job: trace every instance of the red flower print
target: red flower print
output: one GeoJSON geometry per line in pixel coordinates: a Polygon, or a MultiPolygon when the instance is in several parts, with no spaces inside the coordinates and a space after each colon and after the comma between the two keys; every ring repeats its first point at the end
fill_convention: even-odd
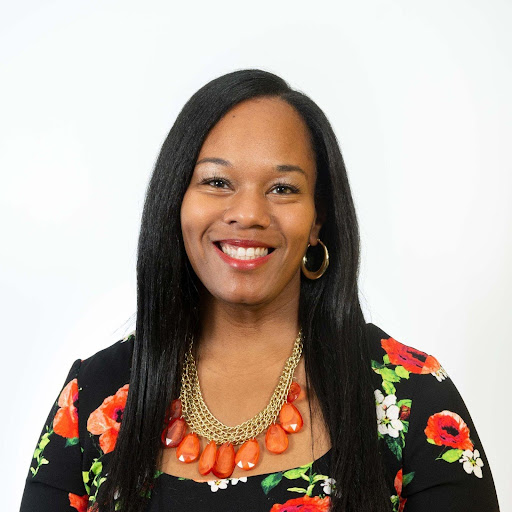
{"type": "Polygon", "coordinates": [[[117,440],[118,433],[120,429],[123,414],[127,398],[129,385],[127,383],[115,393],[115,395],[107,397],[99,407],[90,414],[87,423],[87,430],[95,435],[100,435],[99,441],[101,449],[105,454],[113,451],[117,440]]]}
{"type": "Polygon", "coordinates": [[[78,512],[85,512],[87,511],[88,499],[88,495],[86,494],[82,496],[77,495],[72,493],[69,493],[68,495],[70,506],[71,507],[75,508],[78,512]]]}
{"type": "Polygon", "coordinates": [[[437,446],[445,445],[456,449],[467,450],[473,450],[473,444],[469,438],[470,432],[468,427],[459,415],[450,411],[444,410],[429,417],[427,425],[424,431],[427,437],[433,441],[437,446]]]}
{"type": "Polygon", "coordinates": [[[403,421],[405,420],[405,421],[409,419],[410,415],[410,407],[406,405],[402,405],[400,408],[399,419],[403,421]]]}
{"type": "Polygon", "coordinates": [[[271,512],[328,512],[330,505],[330,497],[328,496],[322,499],[317,496],[312,498],[306,495],[302,497],[289,500],[283,504],[274,504],[270,511],[271,512]]]}
{"type": "Polygon", "coordinates": [[[68,438],[76,438],[79,436],[78,429],[78,411],[75,405],[78,400],[78,388],[77,379],[75,378],[66,385],[59,396],[58,403],[59,409],[58,409],[53,421],[53,428],[54,432],[63,437],[68,438]]]}
{"type": "Polygon", "coordinates": [[[405,345],[390,337],[390,338],[381,340],[381,346],[387,353],[392,364],[402,366],[411,373],[422,374],[427,374],[440,371],[441,367],[440,364],[436,358],[416,349],[405,345]]]}
{"type": "Polygon", "coordinates": [[[402,498],[401,494],[402,494],[403,475],[403,471],[401,468],[397,473],[394,480],[394,486],[397,493],[397,495],[399,499],[399,505],[398,512],[403,512],[407,498],[402,498]]]}

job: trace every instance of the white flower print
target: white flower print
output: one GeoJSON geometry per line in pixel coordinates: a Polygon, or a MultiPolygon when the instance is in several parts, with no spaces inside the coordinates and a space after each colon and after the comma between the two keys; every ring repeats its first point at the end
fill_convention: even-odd
{"type": "Polygon", "coordinates": [[[376,407],[378,430],[380,434],[385,435],[387,434],[391,437],[395,438],[399,437],[399,431],[403,429],[403,425],[399,418],[400,409],[396,404],[396,395],[387,395],[385,398],[381,391],[377,389],[374,393],[376,401],[376,407]]]}
{"type": "Polygon", "coordinates": [[[229,480],[227,479],[222,479],[220,480],[209,480],[208,483],[210,486],[212,492],[217,492],[218,489],[226,489],[229,482],[229,480]]]}
{"type": "Polygon", "coordinates": [[[321,483],[322,488],[324,493],[327,494],[331,494],[332,487],[334,486],[336,482],[335,479],[331,478],[328,478],[322,482],[321,483]]]}
{"type": "Polygon", "coordinates": [[[438,370],[430,373],[437,378],[436,379],[440,382],[447,378],[449,376],[448,375],[445,369],[441,366],[440,366],[438,370]]]}
{"type": "Polygon", "coordinates": [[[231,483],[232,485],[236,485],[239,481],[243,482],[247,482],[247,477],[241,477],[239,478],[231,478],[231,483]]]}
{"type": "Polygon", "coordinates": [[[471,450],[465,450],[459,460],[463,465],[464,470],[469,474],[473,473],[479,478],[483,477],[481,468],[484,464],[481,458],[480,459],[479,451],[475,449],[473,453],[471,450]]]}

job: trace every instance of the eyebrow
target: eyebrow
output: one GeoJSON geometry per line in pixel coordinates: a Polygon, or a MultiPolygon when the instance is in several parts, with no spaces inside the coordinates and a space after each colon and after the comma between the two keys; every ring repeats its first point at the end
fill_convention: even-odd
{"type": "MultiPolygon", "coordinates": [[[[207,162],[225,166],[229,167],[233,167],[232,163],[224,159],[213,157],[206,157],[196,162],[196,166],[207,162]]],[[[283,164],[279,165],[276,165],[275,168],[278,171],[283,172],[287,172],[296,171],[302,173],[306,176],[306,173],[300,166],[287,164],[283,164]]]]}

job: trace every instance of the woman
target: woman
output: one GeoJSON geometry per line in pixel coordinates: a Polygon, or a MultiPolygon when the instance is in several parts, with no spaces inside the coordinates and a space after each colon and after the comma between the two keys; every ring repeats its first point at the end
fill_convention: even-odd
{"type": "Polygon", "coordinates": [[[343,159],[330,124],[316,104],[275,75],[259,70],[243,70],[224,75],[201,88],[185,105],[163,145],[147,191],[140,234],[137,269],[138,287],[136,332],[84,361],[76,360],[50,414],[34,454],[21,511],[260,510],[412,511],[499,510],[490,469],[470,415],[449,377],[435,358],[397,341],[376,326],[365,322],[358,300],[359,235],[357,221],[343,159]]]}

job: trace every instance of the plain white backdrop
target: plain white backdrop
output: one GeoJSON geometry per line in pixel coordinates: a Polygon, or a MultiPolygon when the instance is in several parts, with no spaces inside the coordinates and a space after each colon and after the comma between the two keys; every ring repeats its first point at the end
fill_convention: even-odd
{"type": "Polygon", "coordinates": [[[0,382],[2,393],[2,510],[17,510],[33,451],[44,422],[74,359],[85,358],[123,337],[132,327],[136,304],[135,257],[145,187],[162,143],[185,101],[207,81],[232,70],[253,67],[275,72],[318,103],[332,123],[344,156],[360,222],[362,242],[361,296],[366,318],[400,341],[437,356],[455,383],[468,406],[490,462],[502,510],[512,510],[510,447],[510,387],[512,284],[512,160],[509,149],[512,136],[512,35],[512,4],[504,0],[468,0],[328,2],[262,1],[254,4],[226,1],[192,3],[108,1],[77,2],[40,0],[4,3],[0,17],[0,171],[2,359],[0,382]]]}

